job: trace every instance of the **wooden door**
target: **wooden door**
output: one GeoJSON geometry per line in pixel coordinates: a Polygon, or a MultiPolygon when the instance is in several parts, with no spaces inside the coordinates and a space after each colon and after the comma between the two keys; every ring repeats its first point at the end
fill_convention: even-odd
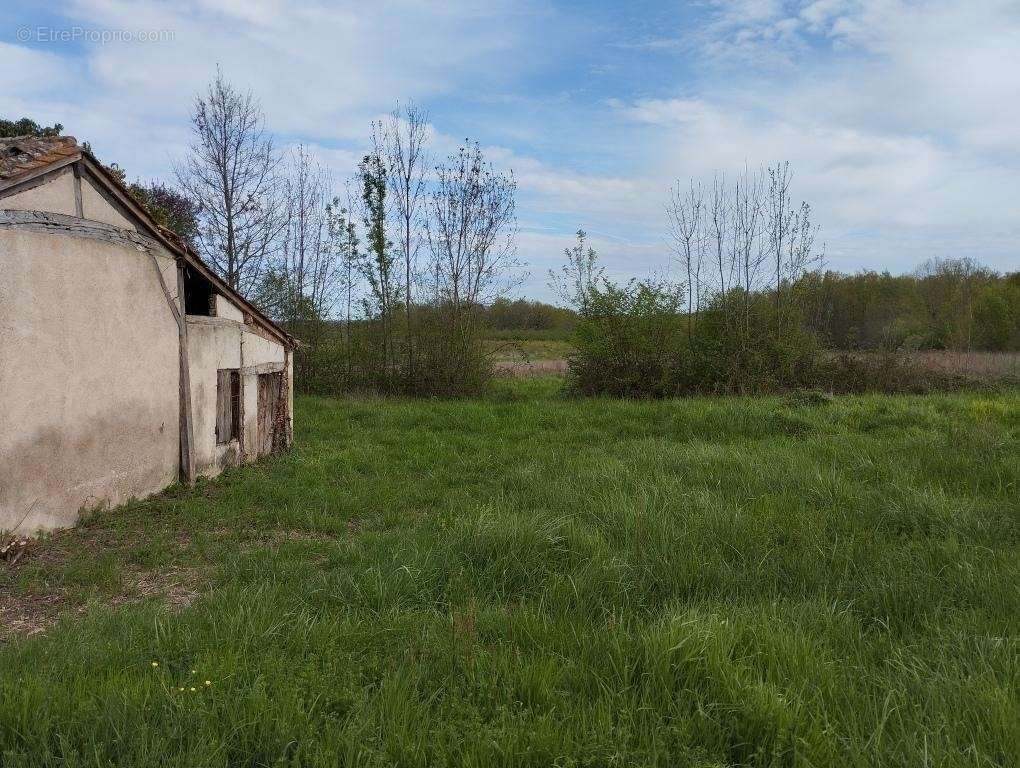
{"type": "Polygon", "coordinates": [[[274,444],[274,431],[278,422],[278,410],[280,406],[280,392],[282,381],[282,372],[258,375],[258,406],[257,420],[258,424],[256,449],[257,455],[271,454],[274,444]]]}

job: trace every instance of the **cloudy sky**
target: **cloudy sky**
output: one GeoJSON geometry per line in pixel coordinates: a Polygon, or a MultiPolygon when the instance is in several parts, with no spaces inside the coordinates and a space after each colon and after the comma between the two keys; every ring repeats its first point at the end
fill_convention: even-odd
{"type": "Polygon", "coordinates": [[[670,257],[663,210],[671,183],[789,159],[796,171],[795,193],[813,204],[832,269],[908,271],[931,256],[971,256],[996,269],[1020,269],[1020,0],[731,0],[594,2],[525,0],[383,0],[343,3],[264,0],[53,0],[7,0],[4,29],[0,34],[0,116],[63,123],[67,132],[90,142],[101,159],[125,166],[131,179],[170,178],[169,164],[187,149],[192,99],[221,65],[229,80],[258,94],[270,127],[283,143],[306,142],[339,180],[349,176],[364,145],[369,122],[409,99],[428,109],[440,154],[462,137],[477,139],[497,165],[513,170],[519,182],[519,254],[531,271],[523,292],[547,298],[545,277],[578,227],[586,228],[615,275],[643,275],[666,267],[670,257]]]}

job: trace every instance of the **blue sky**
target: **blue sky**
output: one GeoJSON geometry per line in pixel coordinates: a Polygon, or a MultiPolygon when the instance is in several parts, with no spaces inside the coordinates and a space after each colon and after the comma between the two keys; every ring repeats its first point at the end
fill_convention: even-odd
{"type": "Polygon", "coordinates": [[[340,181],[349,174],[364,147],[369,121],[389,111],[397,100],[412,100],[429,110],[439,155],[467,136],[479,141],[497,165],[513,169],[520,183],[518,254],[530,267],[522,292],[548,298],[545,277],[578,227],[586,228],[613,274],[622,277],[669,269],[669,250],[664,208],[671,183],[790,159],[796,171],[795,193],[813,204],[831,268],[908,271],[931,256],[971,256],[999,270],[1020,269],[1020,3],[1014,0],[704,0],[693,2],[394,1],[348,3],[205,0],[165,3],[148,0],[78,0],[41,4],[6,2],[6,23],[0,37],[0,115],[61,122],[105,161],[122,164],[132,178],[170,178],[170,162],[186,151],[191,100],[221,65],[233,83],[253,90],[263,102],[268,125],[284,144],[305,141],[340,181]],[[93,40],[105,31],[123,39],[93,40]],[[155,31],[157,40],[136,39],[155,31]]]}

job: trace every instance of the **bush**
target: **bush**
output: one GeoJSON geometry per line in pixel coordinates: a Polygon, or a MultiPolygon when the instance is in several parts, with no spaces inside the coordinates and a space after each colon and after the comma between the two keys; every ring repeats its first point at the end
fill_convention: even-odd
{"type": "Polygon", "coordinates": [[[680,294],[673,285],[636,281],[621,287],[605,282],[591,289],[579,317],[573,340],[577,353],[570,359],[569,388],[579,394],[653,398],[698,393],[760,393],[811,386],[817,343],[797,313],[788,308],[778,316],[774,296],[734,293],[717,299],[695,317],[680,313],[680,294]]]}
{"type": "Polygon", "coordinates": [[[405,393],[420,396],[467,396],[480,394],[487,386],[493,375],[492,359],[484,343],[480,319],[477,312],[455,312],[451,307],[422,309],[417,315],[415,329],[415,356],[411,370],[401,372],[402,388],[405,393]]]}
{"type": "Polygon", "coordinates": [[[1012,382],[1008,376],[990,377],[933,365],[923,356],[905,350],[832,352],[822,349],[802,309],[811,303],[793,294],[779,310],[774,292],[746,296],[738,292],[712,299],[703,311],[691,317],[679,311],[679,294],[671,285],[633,282],[621,287],[605,283],[590,290],[572,340],[577,351],[569,361],[568,389],[576,394],[640,398],[656,398],[697,394],[759,394],[806,391],[841,393],[920,393],[994,387],[1012,382]]]}
{"type": "Polygon", "coordinates": [[[588,395],[597,394],[630,397],[660,397],[674,393],[676,382],[677,356],[681,349],[681,341],[684,331],[677,309],[679,298],[674,290],[650,283],[632,283],[620,288],[607,283],[593,292],[582,311],[573,336],[577,351],[570,361],[570,385],[577,392],[588,395]]]}
{"type": "Polygon", "coordinates": [[[480,393],[492,377],[492,362],[485,347],[479,316],[473,311],[454,312],[449,306],[418,308],[413,315],[410,333],[413,337],[413,354],[407,355],[408,329],[404,323],[388,328],[389,346],[381,344],[385,331],[379,321],[363,320],[346,325],[338,322],[316,321],[288,324],[288,328],[301,342],[294,356],[296,386],[302,394],[339,395],[352,392],[374,392],[415,396],[466,396],[480,393]]]}
{"type": "Polygon", "coordinates": [[[1013,315],[1013,310],[1006,295],[1006,290],[995,293],[987,292],[977,301],[974,312],[976,331],[976,345],[979,349],[993,351],[1003,351],[1009,348],[1015,322],[1013,315]]]}

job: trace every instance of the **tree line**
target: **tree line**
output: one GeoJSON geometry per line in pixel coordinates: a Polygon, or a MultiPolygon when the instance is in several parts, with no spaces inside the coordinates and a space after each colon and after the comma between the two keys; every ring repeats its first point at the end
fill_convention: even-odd
{"type": "Polygon", "coordinates": [[[829,347],[846,350],[865,349],[1020,351],[1020,271],[1004,274],[987,269],[970,258],[928,260],[912,274],[895,276],[871,271],[850,275],[827,271],[806,275],[800,288],[813,298],[814,306],[810,316],[812,327],[829,347]]]}
{"type": "MultiPolygon", "coordinates": [[[[308,391],[335,392],[364,389],[415,394],[460,394],[480,391],[492,371],[483,337],[503,333],[572,338],[578,351],[571,363],[571,387],[580,392],[651,396],[692,392],[762,391],[805,386],[847,387],[876,373],[848,369],[850,358],[832,357],[830,351],[1020,350],[1020,273],[1000,275],[968,259],[935,259],[908,275],[868,272],[848,275],[826,270],[819,228],[809,203],[795,200],[789,162],[714,178],[708,183],[678,182],[669,192],[666,208],[673,259],[665,278],[617,283],[607,280],[598,255],[582,230],[549,282],[562,306],[505,297],[515,283],[516,181],[487,161],[478,143],[466,140],[447,156],[435,158],[427,113],[410,103],[369,126],[368,149],[347,178],[336,181],[305,145],[279,149],[255,95],[235,89],[218,70],[214,81],[195,100],[191,116],[192,142],[187,155],[174,165],[175,183],[127,184],[156,219],[194,247],[227,282],[296,334],[304,342],[295,357],[298,386],[308,391]]],[[[0,122],[0,135],[59,135],[62,125],[42,126],[26,119],[0,122]]],[[[114,164],[109,169],[126,182],[124,171],[114,164]]]]}
{"type": "Polygon", "coordinates": [[[420,394],[470,392],[482,387],[489,373],[477,310],[510,288],[516,263],[514,240],[516,231],[515,178],[489,163],[478,143],[466,140],[448,156],[434,160],[430,147],[432,135],[426,112],[408,104],[370,126],[369,147],[339,194],[333,178],[303,145],[279,153],[265,127],[263,114],[253,94],[236,91],[220,74],[196,101],[192,118],[193,142],[188,156],[174,168],[180,191],[196,205],[197,221],[194,242],[200,253],[235,287],[300,336],[304,344],[295,359],[303,386],[330,391],[360,388],[420,394]]]}
{"type": "Polygon", "coordinates": [[[576,393],[650,397],[695,393],[765,392],[818,387],[833,391],[900,391],[936,386],[957,386],[957,381],[936,381],[899,352],[922,349],[1008,350],[1020,348],[1020,274],[1000,275],[966,259],[931,260],[912,275],[900,277],[873,273],[846,275],[824,270],[824,251],[809,203],[795,201],[792,192],[793,173],[788,162],[727,177],[717,174],[710,184],[678,183],[670,192],[667,209],[674,259],[665,277],[617,283],[607,279],[597,254],[580,230],[575,245],[565,250],[562,270],[550,274],[550,284],[562,301],[576,309],[578,319],[573,337],[577,352],[570,362],[570,386],[576,393]],[[882,357],[832,352],[883,351],[882,357]]]}

